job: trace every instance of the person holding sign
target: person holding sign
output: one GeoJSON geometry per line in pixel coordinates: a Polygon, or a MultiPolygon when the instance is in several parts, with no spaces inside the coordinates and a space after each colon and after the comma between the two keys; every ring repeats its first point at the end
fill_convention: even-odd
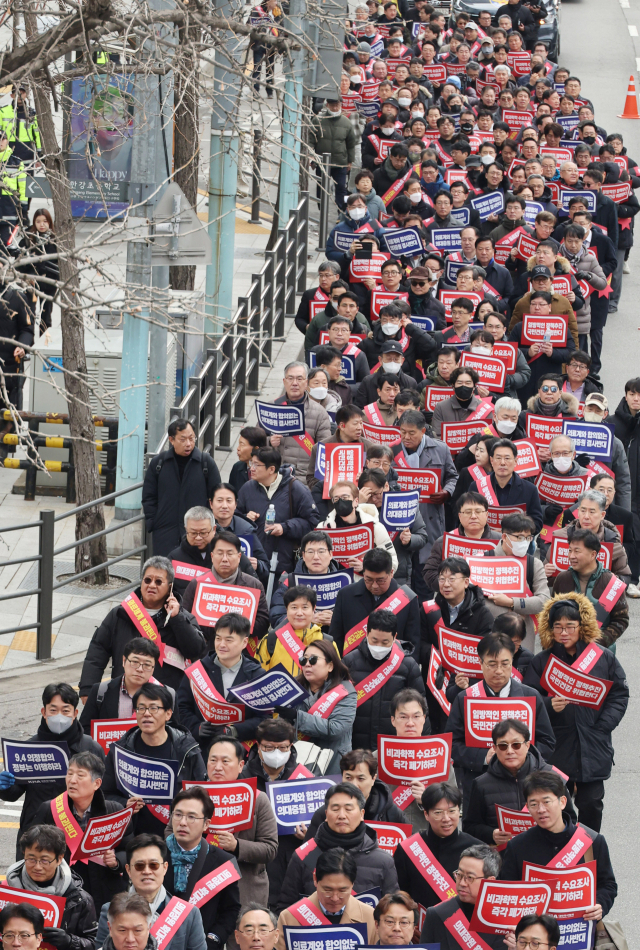
{"type": "Polygon", "coordinates": [[[422,360],[425,364],[434,360],[437,350],[437,346],[431,334],[412,323],[399,307],[392,303],[381,308],[379,320],[374,326],[373,335],[361,343],[360,348],[367,357],[369,366],[373,368],[379,364],[380,355],[385,343],[394,341],[400,344],[404,360],[400,369],[418,381],[423,378],[416,368],[416,360],[422,360]]]}
{"type": "Polygon", "coordinates": [[[598,831],[581,823],[575,825],[565,812],[567,801],[565,785],[561,777],[554,772],[538,771],[532,773],[525,779],[523,790],[528,810],[535,821],[535,826],[511,839],[507,844],[500,873],[500,880],[522,880],[525,862],[544,867],[570,868],[596,861],[596,903],[584,913],[584,919],[599,921],[611,911],[618,890],[606,840],[598,831]]]}
{"type": "Polygon", "coordinates": [[[365,410],[368,422],[378,425],[389,426],[395,424],[396,414],[393,408],[393,401],[401,390],[410,389],[417,390],[416,380],[402,372],[403,351],[400,344],[395,341],[382,343],[380,355],[380,365],[376,372],[371,374],[358,386],[354,400],[355,405],[365,410]]]}
{"type": "MultiPolygon", "coordinates": [[[[278,937],[277,950],[285,950],[284,927],[301,926],[309,927],[357,923],[366,923],[368,941],[374,943],[376,931],[372,909],[369,905],[359,901],[352,895],[370,889],[359,882],[363,871],[354,852],[335,845],[318,853],[317,847],[314,852],[311,890],[299,901],[299,894],[294,895],[296,902],[280,908],[278,923],[278,937]]],[[[365,829],[362,823],[359,828],[365,829]]],[[[295,854],[293,861],[298,860],[295,854]]]]}
{"type": "Polygon", "coordinates": [[[93,898],[83,887],[83,881],[75,869],[71,869],[65,859],[66,842],[63,830],[46,825],[34,825],[23,834],[19,842],[25,857],[8,867],[6,873],[6,884],[11,887],[30,892],[52,894],[65,900],[64,909],[58,927],[44,927],[43,936],[47,943],[59,950],[94,950],[97,924],[93,898]]]}
{"type": "MultiPolygon", "coordinates": [[[[311,450],[313,444],[329,437],[331,433],[331,423],[328,414],[317,402],[310,400],[308,393],[308,367],[303,362],[295,361],[285,365],[283,383],[284,393],[273,402],[277,406],[297,406],[304,410],[305,435],[291,435],[271,434],[268,439],[272,449],[281,449],[282,459],[285,463],[294,466],[296,479],[303,483],[308,469],[311,450]]],[[[241,502],[244,493],[251,484],[251,481],[240,490],[238,511],[244,513],[241,502]]],[[[251,478],[255,481],[255,472],[251,478]]]]}
{"type": "MultiPolygon", "coordinates": [[[[526,403],[526,409],[520,414],[519,425],[524,432],[528,433],[528,419],[529,415],[549,417],[551,419],[566,419],[577,418],[579,407],[577,398],[562,389],[562,377],[554,370],[549,372],[544,372],[537,377],[537,395],[530,397],[526,403]]],[[[549,462],[550,454],[549,444],[550,439],[536,446],[539,459],[541,463],[549,462]]]]}
{"type": "Polygon", "coordinates": [[[541,504],[537,490],[534,484],[521,478],[515,471],[518,450],[516,445],[507,438],[497,440],[491,447],[489,453],[493,469],[489,480],[500,507],[525,507],[525,512],[534,522],[535,530],[539,531],[543,523],[541,504]]]}
{"type": "MultiPolygon", "coordinates": [[[[257,536],[255,527],[248,521],[236,514],[238,491],[231,483],[222,483],[214,488],[209,503],[215,519],[215,529],[222,528],[230,531],[240,538],[248,538],[246,545],[250,547],[250,552],[247,558],[248,564],[253,570],[265,588],[268,582],[269,566],[268,558],[257,536]]],[[[244,567],[244,553],[241,562],[241,569],[247,573],[252,573],[244,567]]]]}
{"type": "MultiPolygon", "coordinates": [[[[570,333],[566,333],[566,343],[554,346],[549,337],[550,331],[545,332],[545,338],[531,344],[523,343],[523,323],[518,323],[511,332],[510,341],[516,343],[522,348],[528,363],[532,368],[532,379],[519,391],[520,401],[531,400],[534,390],[534,373],[557,375],[561,372],[562,364],[567,362],[575,348],[573,338],[570,333]]],[[[529,313],[534,316],[545,317],[551,315],[552,294],[545,291],[535,291],[531,296],[529,307],[529,313]]]]}
{"type": "MultiPolygon", "coordinates": [[[[500,533],[487,526],[489,502],[484,496],[473,490],[460,495],[456,502],[456,511],[459,523],[459,527],[452,532],[452,541],[456,537],[467,538],[471,541],[477,540],[497,542],[500,538],[500,533]]],[[[429,589],[435,591],[439,589],[439,569],[443,559],[443,550],[445,539],[444,534],[434,542],[429,556],[424,566],[423,576],[429,589]]],[[[475,553],[470,547],[468,553],[475,553]]]]}
{"type": "Polygon", "coordinates": [[[482,402],[474,393],[478,387],[479,377],[476,371],[470,367],[459,366],[451,374],[450,381],[453,386],[453,396],[437,404],[434,410],[431,424],[437,438],[441,437],[443,423],[458,422],[464,422],[473,415],[482,402]]]}
{"type": "Polygon", "coordinates": [[[5,904],[0,914],[0,932],[5,946],[14,946],[20,939],[20,945],[27,950],[37,950],[41,945],[45,928],[44,923],[44,917],[41,911],[35,906],[23,902],[5,904]]]}
{"type": "Polygon", "coordinates": [[[84,705],[80,720],[81,726],[89,732],[92,720],[101,719],[130,719],[133,715],[132,698],[140,687],[151,679],[160,653],[155,643],[142,637],[136,637],[125,646],[123,653],[123,675],[94,685],[84,705]]]}
{"type": "MultiPolygon", "coordinates": [[[[279,626],[283,628],[289,625],[295,637],[302,645],[306,645],[324,637],[321,626],[313,622],[316,613],[317,595],[313,587],[292,585],[283,589],[282,604],[285,610],[283,621],[279,626]]],[[[259,644],[256,656],[261,662],[263,669],[268,670],[281,665],[294,676],[299,672],[296,656],[297,643],[287,640],[283,630],[282,639],[272,630],[259,644]]]]}
{"type": "MultiPolygon", "coordinates": [[[[354,404],[340,407],[336,413],[336,433],[321,443],[325,448],[325,457],[328,447],[338,444],[359,444],[363,446],[365,454],[375,444],[363,437],[363,430],[364,412],[354,404]]],[[[322,499],[324,479],[318,478],[317,464],[318,444],[315,444],[312,450],[309,469],[306,481],[320,512],[326,517],[328,510],[327,502],[322,499]]]]}
{"type": "MultiPolygon", "coordinates": [[[[325,521],[319,524],[317,528],[343,528],[363,524],[372,524],[374,531],[374,542],[375,548],[383,550],[390,554],[394,571],[398,568],[398,562],[396,552],[387,530],[379,521],[378,511],[375,505],[361,504],[359,500],[359,488],[351,481],[338,481],[330,488],[330,512],[325,521]]],[[[348,559],[347,566],[352,568],[359,574],[363,569],[363,562],[361,558],[353,557],[348,559]]]]}
{"type": "MultiPolygon", "coordinates": [[[[354,356],[355,382],[361,382],[369,373],[368,364],[362,349],[349,342],[349,337],[352,331],[352,324],[349,318],[338,313],[330,318],[327,324],[328,340],[328,345],[336,349],[342,354],[354,356]]],[[[308,352],[317,354],[322,346],[315,346],[308,352]]],[[[317,360],[319,366],[323,364],[324,360],[317,360]]],[[[343,400],[344,404],[349,400],[343,400]]],[[[309,358],[308,354],[304,355],[309,358]]]]}
{"type": "MultiPolygon", "coordinates": [[[[332,556],[333,545],[330,536],[317,528],[303,537],[301,544],[301,558],[297,563],[293,572],[281,576],[280,584],[273,594],[270,609],[270,622],[275,631],[289,620],[288,614],[289,608],[284,605],[284,595],[288,589],[301,582],[305,586],[301,575],[327,575],[336,574],[342,571],[342,567],[332,556]]],[[[331,623],[333,608],[314,611],[313,623],[325,628],[331,623]]],[[[278,651],[280,662],[284,661],[281,651],[278,651]]],[[[263,656],[260,662],[265,662],[263,656]]]]}
{"type": "Polygon", "coordinates": [[[594,606],[586,596],[572,592],[553,596],[540,614],[538,631],[543,649],[533,659],[525,675],[525,683],[543,694],[556,738],[556,750],[548,760],[569,774],[571,786],[575,786],[575,803],[581,819],[597,832],[601,825],[605,790],[604,781],[610,777],[613,760],[612,733],[625,715],[629,699],[629,689],[624,670],[612,652],[599,646],[601,635],[594,606]],[[568,698],[549,694],[542,683],[542,677],[551,656],[589,676],[611,682],[611,687],[599,707],[581,705],[579,696],[572,702],[568,698]]]}
{"type": "MultiPolygon", "coordinates": [[[[607,500],[602,492],[592,489],[588,489],[577,498],[577,507],[574,511],[574,519],[572,523],[553,532],[553,537],[568,538],[570,531],[581,528],[591,531],[596,535],[599,541],[613,545],[610,570],[626,583],[630,578],[630,570],[627,560],[627,554],[620,540],[620,535],[616,527],[606,520],[607,500]]],[[[558,569],[551,562],[552,544],[547,551],[544,565],[547,576],[553,577],[558,569]]]]}
{"type": "MultiPolygon", "coordinates": [[[[463,827],[466,832],[491,845],[503,846],[514,836],[511,831],[501,830],[496,811],[496,805],[522,813],[526,806],[522,783],[532,772],[554,772],[554,767],[545,762],[540,752],[531,742],[531,734],[526,724],[521,720],[508,718],[500,721],[493,727],[491,735],[493,755],[487,769],[473,781],[463,820],[463,827]]],[[[573,821],[577,819],[567,790],[567,812],[573,821]]]]}

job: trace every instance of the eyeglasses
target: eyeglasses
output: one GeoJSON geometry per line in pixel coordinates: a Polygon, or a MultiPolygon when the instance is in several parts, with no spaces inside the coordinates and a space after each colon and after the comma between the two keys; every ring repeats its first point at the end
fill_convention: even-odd
{"type": "Polygon", "coordinates": [[[553,631],[560,633],[565,631],[572,634],[578,632],[579,628],[579,623],[573,623],[567,624],[563,626],[558,623],[553,623],[553,631]]]}
{"type": "Polygon", "coordinates": [[[188,537],[197,538],[206,538],[211,532],[212,528],[210,527],[209,529],[202,531],[189,531],[188,529],[186,533],[188,537]]]}
{"type": "Polygon", "coordinates": [[[157,705],[156,704],[148,706],[138,704],[136,708],[136,713],[144,714],[149,711],[154,716],[161,712],[165,711],[163,706],[157,705]]]}
{"type": "Polygon", "coordinates": [[[556,393],[559,391],[557,386],[550,386],[544,385],[541,387],[541,391],[546,394],[547,393],[556,393]]]}
{"type": "Polygon", "coordinates": [[[146,861],[141,860],[134,863],[132,866],[135,871],[139,873],[143,872],[147,867],[152,871],[158,871],[162,865],[159,861],[150,860],[146,861]]]}
{"type": "Polygon", "coordinates": [[[34,867],[38,865],[41,865],[45,868],[49,867],[57,862],[55,859],[28,857],[25,860],[25,864],[31,867],[34,867]]]}
{"type": "Polygon", "coordinates": [[[7,932],[2,934],[2,938],[3,942],[14,944],[18,939],[23,942],[36,937],[36,933],[31,933],[23,932],[16,934],[11,932],[7,932]]]}
{"type": "Polygon", "coordinates": [[[503,752],[507,751],[511,748],[515,751],[519,751],[525,743],[523,741],[507,742],[505,741],[496,743],[496,748],[503,752]]]}
{"type": "Polygon", "coordinates": [[[154,663],[148,663],[136,661],[126,657],[125,659],[134,669],[139,670],[146,672],[153,672],[155,665],[154,663]]]}
{"type": "Polygon", "coordinates": [[[305,667],[307,665],[313,666],[317,664],[320,658],[316,655],[313,655],[309,657],[304,657],[300,659],[299,664],[301,667],[305,667]]]}
{"type": "Polygon", "coordinates": [[[403,918],[399,920],[392,918],[384,918],[382,922],[388,926],[391,927],[397,923],[402,927],[414,926],[414,922],[413,919],[403,918]]]}
{"type": "Polygon", "coordinates": [[[459,882],[464,881],[471,885],[478,880],[483,879],[483,875],[478,875],[468,874],[460,870],[456,870],[453,874],[455,880],[459,882]]]}
{"type": "Polygon", "coordinates": [[[239,932],[245,935],[249,936],[253,936],[257,932],[260,936],[264,936],[269,934],[275,932],[275,928],[269,929],[267,925],[258,925],[257,927],[253,925],[248,925],[238,930],[239,932]]]}
{"type": "Polygon", "coordinates": [[[203,821],[205,820],[204,816],[199,816],[191,814],[187,815],[178,811],[173,812],[173,817],[179,822],[185,819],[190,825],[198,821],[203,821]]]}
{"type": "Polygon", "coordinates": [[[516,941],[516,946],[522,950],[526,950],[529,946],[532,950],[538,950],[542,947],[549,947],[548,943],[541,941],[536,938],[526,939],[519,936],[516,941]]]}

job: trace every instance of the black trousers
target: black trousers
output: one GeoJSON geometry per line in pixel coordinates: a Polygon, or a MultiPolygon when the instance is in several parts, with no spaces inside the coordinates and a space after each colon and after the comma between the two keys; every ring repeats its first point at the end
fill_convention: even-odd
{"type": "Polygon", "coordinates": [[[579,821],[598,833],[601,827],[604,802],[605,789],[603,780],[587,782],[574,782],[574,803],[579,815],[579,821]]]}
{"type": "Polygon", "coordinates": [[[264,46],[253,46],[253,72],[252,76],[255,90],[257,93],[260,89],[260,78],[263,59],[265,63],[265,70],[266,86],[267,92],[272,92],[274,81],[274,67],[276,52],[274,48],[268,49],[264,46]]]}

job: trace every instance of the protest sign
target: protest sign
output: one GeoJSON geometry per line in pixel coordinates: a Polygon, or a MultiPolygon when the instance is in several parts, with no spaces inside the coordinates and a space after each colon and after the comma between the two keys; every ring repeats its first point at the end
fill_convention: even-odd
{"type": "Polygon", "coordinates": [[[350,230],[344,231],[337,229],[333,233],[333,239],[337,249],[343,252],[348,252],[351,246],[357,239],[354,235],[354,232],[350,230]]]}
{"type": "Polygon", "coordinates": [[[538,475],[541,471],[541,467],[534,440],[524,439],[514,441],[518,451],[515,473],[523,478],[538,475]]]}
{"type": "Polygon", "coordinates": [[[305,434],[304,411],[303,406],[276,405],[256,400],[255,407],[259,425],[271,434],[289,436],[305,434]]]}
{"type": "Polygon", "coordinates": [[[449,186],[455,182],[462,181],[468,185],[467,170],[462,168],[459,169],[455,168],[450,168],[445,170],[445,183],[449,186]]]}
{"type": "Polygon", "coordinates": [[[67,774],[69,759],[69,750],[66,742],[34,742],[27,740],[18,740],[2,739],[4,770],[10,772],[21,783],[34,783],[51,782],[63,778],[67,774]]]}
{"type": "MultiPolygon", "coordinates": [[[[314,915],[315,919],[309,915],[307,926],[283,926],[285,950],[355,950],[359,947],[367,945],[367,925],[363,923],[340,924],[335,926],[321,924],[317,922],[320,918],[314,915]]],[[[314,909],[306,900],[305,907],[310,908],[312,914],[314,909]]]]}
{"type": "MultiPolygon", "coordinates": [[[[445,281],[451,284],[456,284],[458,271],[464,267],[467,266],[464,261],[453,259],[453,256],[448,256],[445,266],[445,281]]],[[[469,211],[469,209],[459,209],[457,210],[464,210],[469,211]]],[[[461,230],[465,226],[461,224],[461,230]]]]}
{"type": "MultiPolygon", "coordinates": [[[[470,219],[470,209],[466,207],[460,208],[452,208],[450,214],[450,215],[461,228],[468,226],[470,219]]],[[[459,264],[459,267],[465,266],[463,262],[451,262],[451,264],[459,264]]],[[[451,282],[451,272],[447,270],[447,279],[451,282]]],[[[466,177],[466,170],[464,173],[466,177]]],[[[455,278],[455,271],[454,273],[454,280],[455,278]]]]}
{"type": "Polygon", "coordinates": [[[129,751],[116,744],[114,748],[114,770],[118,785],[127,796],[142,797],[145,802],[170,802],[175,795],[176,778],[180,763],[176,760],[156,759],[129,751]]]}
{"type": "MultiPolygon", "coordinates": [[[[349,383],[355,383],[356,379],[355,372],[355,355],[342,353],[341,360],[341,370],[340,372],[345,381],[349,383]]],[[[317,365],[317,354],[310,350],[309,355],[309,364],[311,368],[315,368],[317,365]]]]}
{"type": "Polygon", "coordinates": [[[585,203],[589,212],[596,213],[596,195],[594,191],[586,190],[581,191],[573,190],[561,190],[560,195],[560,210],[568,212],[570,201],[578,197],[585,203]]]}
{"type": "Polygon", "coordinates": [[[425,399],[425,408],[429,411],[433,411],[437,404],[451,398],[453,394],[453,387],[428,386],[425,399]]]}
{"type": "Polygon", "coordinates": [[[614,431],[613,423],[589,423],[570,420],[563,420],[562,433],[575,441],[576,454],[586,454],[593,458],[610,459],[612,454],[614,431]]]}
{"type": "Polygon", "coordinates": [[[612,686],[612,681],[602,679],[578,671],[551,654],[541,677],[541,686],[552,696],[558,696],[578,705],[599,709],[612,686]]]}
{"type": "MultiPolygon", "coordinates": [[[[0,910],[8,904],[15,904],[26,903],[36,908],[42,913],[46,927],[60,928],[66,903],[66,898],[52,894],[38,892],[12,887],[1,881],[0,886],[0,910]]],[[[53,946],[45,941],[41,946],[53,946]]]]}
{"type": "Polygon", "coordinates": [[[443,423],[441,429],[441,436],[442,440],[449,448],[453,455],[465,448],[471,437],[477,433],[484,431],[487,427],[486,421],[481,420],[477,420],[472,422],[450,423],[443,423]]]}
{"type": "Polygon", "coordinates": [[[82,838],[72,855],[74,861],[92,858],[114,848],[125,835],[134,811],[133,807],[128,807],[116,812],[101,816],[90,818],[82,838]]]}
{"type": "Polygon", "coordinates": [[[527,232],[521,227],[517,227],[496,242],[494,250],[494,258],[497,263],[505,264],[510,256],[512,248],[517,247],[517,244],[522,234],[527,232]]]}
{"type": "Polygon", "coordinates": [[[488,552],[493,551],[499,542],[497,539],[474,539],[451,533],[445,533],[443,539],[442,558],[443,560],[449,557],[459,557],[465,559],[475,555],[480,556],[486,551],[488,552]]]}
{"type": "Polygon", "coordinates": [[[373,821],[366,820],[366,825],[376,832],[378,847],[382,850],[390,854],[394,853],[398,845],[412,835],[413,829],[411,824],[389,822],[373,821]]]}
{"type": "Polygon", "coordinates": [[[451,705],[446,696],[446,688],[451,678],[449,672],[445,672],[443,682],[441,687],[436,686],[436,676],[442,664],[442,658],[438,650],[432,645],[429,661],[426,684],[432,694],[443,710],[446,716],[450,715],[451,705]]]}
{"type": "Polygon", "coordinates": [[[317,611],[333,609],[339,591],[353,582],[353,570],[344,570],[329,574],[294,574],[295,585],[310,587],[316,592],[317,601],[316,606],[317,611]]]}
{"type": "Polygon", "coordinates": [[[441,490],[440,485],[441,469],[406,469],[399,467],[397,469],[398,488],[403,492],[411,492],[418,490],[420,494],[420,502],[424,503],[428,501],[431,496],[441,490]]]}
{"type": "Polygon", "coordinates": [[[460,233],[460,229],[437,229],[432,232],[431,242],[433,246],[441,250],[446,253],[460,251],[462,247],[460,233]]]}
{"type": "Polygon", "coordinates": [[[548,446],[555,437],[562,434],[564,421],[562,417],[550,417],[526,413],[526,430],[527,438],[532,440],[536,446],[548,446]]]}
{"type": "Polygon", "coordinates": [[[485,879],[481,882],[480,889],[473,912],[470,924],[472,930],[488,933],[500,933],[506,930],[514,930],[523,916],[547,914],[551,897],[551,887],[544,883],[505,882],[485,879]]]}
{"type": "Polygon", "coordinates": [[[323,486],[323,499],[328,499],[330,495],[330,489],[339,481],[348,481],[356,484],[364,466],[364,446],[360,443],[335,443],[325,443],[325,456],[326,474],[323,486]]]}
{"type": "Polygon", "coordinates": [[[494,343],[491,353],[492,357],[502,360],[505,365],[506,372],[509,376],[515,372],[518,355],[518,344],[502,340],[494,343]]]}
{"type": "Polygon", "coordinates": [[[410,315],[410,321],[418,327],[428,332],[434,331],[436,327],[436,322],[435,318],[416,315],[410,315]]]}
{"type": "Polygon", "coordinates": [[[495,507],[490,505],[487,512],[488,516],[487,523],[488,527],[495,530],[501,530],[502,519],[509,514],[520,514],[526,511],[525,505],[507,506],[495,507]]]}
{"type": "Polygon", "coordinates": [[[533,255],[539,243],[537,239],[529,235],[522,229],[515,244],[518,259],[526,261],[533,255]]]}
{"type": "Polygon", "coordinates": [[[242,554],[249,558],[253,556],[253,535],[245,535],[247,536],[238,535],[240,541],[242,554]]]}
{"type": "Polygon", "coordinates": [[[382,236],[389,252],[395,257],[400,257],[405,256],[410,257],[424,254],[424,249],[421,238],[416,228],[411,227],[409,228],[395,228],[384,230],[382,236]]]}
{"type": "Polygon", "coordinates": [[[512,719],[519,721],[528,727],[531,737],[531,742],[535,744],[535,722],[536,702],[535,697],[477,698],[467,694],[464,699],[465,713],[465,745],[476,748],[489,748],[492,744],[492,730],[501,720],[512,719]]]}
{"type": "Polygon", "coordinates": [[[554,121],[562,127],[566,136],[576,127],[580,120],[577,115],[571,115],[567,116],[556,114],[554,121]]]}
{"type": "MultiPolygon", "coordinates": [[[[569,539],[565,537],[552,536],[551,547],[549,557],[549,561],[560,571],[568,570],[570,567],[568,555],[569,549],[569,539]]],[[[613,542],[601,542],[601,547],[596,557],[597,560],[606,571],[611,569],[613,546],[613,542]]]]}
{"type": "Polygon", "coordinates": [[[224,725],[244,721],[244,707],[226,702],[223,696],[217,691],[201,661],[197,661],[189,666],[185,672],[198,707],[205,720],[216,725],[224,725]]]}
{"type": "Polygon", "coordinates": [[[558,946],[558,950],[590,950],[594,945],[594,930],[597,922],[590,920],[585,920],[581,916],[580,918],[563,921],[558,919],[558,923],[561,937],[558,946]]]}
{"type": "Polygon", "coordinates": [[[522,323],[521,340],[522,345],[530,345],[536,343],[550,342],[553,347],[565,347],[567,341],[568,319],[563,315],[542,315],[524,314],[522,323]]]}
{"type": "Polygon", "coordinates": [[[317,301],[313,300],[309,302],[309,319],[310,321],[314,319],[314,317],[325,310],[327,304],[327,300],[317,301]]]}
{"type": "Polygon", "coordinates": [[[276,706],[283,706],[294,707],[303,701],[308,695],[306,690],[302,688],[280,663],[251,682],[235,686],[228,690],[228,695],[254,710],[269,712],[276,706]]]}
{"type": "Polygon", "coordinates": [[[525,861],[523,865],[523,880],[527,882],[543,882],[549,884],[552,890],[549,912],[555,918],[572,919],[596,905],[596,884],[597,866],[595,861],[580,864],[575,867],[562,869],[538,865],[525,861]]]}
{"type": "Polygon", "coordinates": [[[390,532],[401,531],[414,523],[420,500],[420,490],[398,492],[384,492],[382,506],[380,514],[380,521],[390,532]]]}
{"type": "Polygon", "coordinates": [[[504,210],[504,194],[500,189],[499,191],[491,192],[487,194],[477,196],[471,199],[471,205],[478,213],[481,220],[486,220],[493,215],[500,215],[504,210]]]}
{"type": "Polygon", "coordinates": [[[393,292],[381,290],[374,290],[371,294],[371,308],[370,306],[371,318],[378,321],[381,308],[390,304],[395,300],[398,299],[408,302],[408,293],[404,292],[393,292]]]}
{"type": "Polygon", "coordinates": [[[527,200],[525,202],[525,208],[524,217],[525,223],[533,227],[535,224],[535,220],[537,215],[545,210],[544,205],[539,202],[527,200]]]}
{"type": "Polygon", "coordinates": [[[480,294],[473,292],[461,292],[454,290],[441,290],[439,293],[439,300],[444,304],[446,317],[449,322],[451,322],[451,310],[452,302],[459,298],[470,300],[475,307],[481,302],[482,298],[480,294]]]}
{"type": "Polygon", "coordinates": [[[461,633],[437,624],[439,647],[443,665],[451,671],[475,677],[482,677],[480,659],[477,653],[477,645],[481,638],[461,633]]]}
{"type": "Polygon", "coordinates": [[[212,580],[198,580],[192,611],[201,625],[213,627],[221,617],[228,613],[240,614],[249,620],[253,630],[259,599],[259,592],[252,588],[237,587],[230,584],[219,584],[212,580]]]}
{"type": "Polygon", "coordinates": [[[460,365],[474,369],[478,374],[480,381],[480,385],[486,387],[490,391],[502,393],[504,389],[506,374],[506,367],[504,362],[499,358],[487,355],[474,354],[469,352],[463,352],[460,361],[460,365]]]}
{"type": "Polygon", "coordinates": [[[620,203],[626,201],[629,197],[631,189],[630,182],[626,181],[613,184],[604,184],[601,186],[601,190],[604,195],[610,198],[616,203],[620,203]]]}
{"type": "Polygon", "coordinates": [[[389,254],[380,252],[373,252],[370,259],[361,259],[354,256],[351,261],[349,268],[349,280],[356,283],[361,282],[369,278],[379,281],[381,277],[381,268],[385,261],[389,259],[389,254]]]}
{"type": "Polygon", "coordinates": [[[373,442],[380,445],[391,445],[400,442],[400,429],[392,426],[378,426],[363,420],[363,438],[368,439],[373,442]]]}
{"type": "Polygon", "coordinates": [[[559,505],[563,508],[567,508],[575,502],[585,489],[586,483],[586,477],[582,476],[561,477],[542,472],[536,479],[535,484],[541,499],[559,505]]]}
{"type": "Polygon", "coordinates": [[[176,578],[188,582],[201,576],[208,573],[208,568],[174,560],[172,560],[172,564],[176,578]]]}
{"type": "Polygon", "coordinates": [[[573,161],[573,155],[571,150],[566,148],[559,148],[547,146],[540,146],[538,150],[540,157],[549,156],[555,158],[557,163],[560,164],[565,161],[573,161]]]}
{"type": "Polygon", "coordinates": [[[370,119],[378,115],[380,106],[379,100],[375,99],[373,100],[356,102],[356,111],[370,119]]]}
{"type": "Polygon", "coordinates": [[[515,110],[503,110],[503,121],[507,123],[512,131],[518,131],[524,126],[531,124],[532,118],[531,113],[527,112],[522,112],[515,110]]]}
{"type": "Polygon", "coordinates": [[[393,785],[409,784],[415,780],[428,785],[436,781],[445,781],[449,773],[451,758],[452,733],[416,738],[404,738],[396,736],[378,736],[378,749],[379,779],[393,785]]]}
{"type": "Polygon", "coordinates": [[[333,547],[332,553],[335,560],[342,564],[351,558],[361,558],[368,550],[372,550],[374,546],[374,533],[372,524],[368,523],[346,528],[324,528],[318,529],[329,535],[332,541],[333,547]]]}
{"type": "Polygon", "coordinates": [[[552,293],[564,296],[571,292],[571,279],[566,275],[558,275],[552,279],[552,293]]]}
{"type": "Polygon", "coordinates": [[[118,740],[131,728],[137,726],[137,718],[129,719],[113,719],[91,720],[91,738],[100,744],[106,755],[112,743],[118,740]]]}
{"type": "Polygon", "coordinates": [[[237,779],[232,782],[209,782],[183,781],[181,786],[185,789],[190,789],[194,787],[202,787],[213,801],[214,811],[209,830],[213,835],[217,832],[226,830],[234,832],[252,828],[256,799],[258,793],[256,777],[243,779],[237,779]]]}
{"type": "Polygon", "coordinates": [[[356,900],[374,909],[380,901],[381,895],[381,887],[373,887],[364,892],[361,892],[355,895],[356,900]]]}
{"type": "Polygon", "coordinates": [[[425,64],[423,67],[423,74],[430,82],[439,84],[445,81],[447,77],[446,67],[443,65],[433,63],[435,64],[425,64]]]}
{"type": "Polygon", "coordinates": [[[498,823],[498,828],[502,831],[508,832],[514,835],[522,833],[536,826],[536,822],[530,813],[507,808],[498,804],[495,804],[496,815],[498,823]]]}
{"type": "Polygon", "coordinates": [[[473,556],[467,559],[471,573],[471,583],[478,585],[485,593],[502,593],[508,596],[524,597],[529,594],[526,582],[524,559],[509,557],[493,557],[473,556]]]}
{"type": "Polygon", "coordinates": [[[329,788],[341,781],[340,775],[309,779],[268,782],[266,788],[273,811],[276,817],[279,835],[293,835],[297,824],[308,824],[316,810],[324,805],[325,795],[329,788]]]}

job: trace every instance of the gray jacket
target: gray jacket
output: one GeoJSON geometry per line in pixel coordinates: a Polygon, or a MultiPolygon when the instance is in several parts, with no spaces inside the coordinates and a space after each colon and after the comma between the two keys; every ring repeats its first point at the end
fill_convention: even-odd
{"type": "Polygon", "coordinates": [[[464,422],[476,409],[480,404],[480,400],[477,396],[473,396],[468,406],[464,406],[460,404],[456,396],[452,395],[451,397],[437,404],[434,410],[431,424],[435,435],[440,439],[442,423],[464,422]]]}
{"type": "MultiPolygon", "coordinates": [[[[441,469],[441,490],[446,491],[451,495],[457,482],[459,474],[453,462],[450,449],[441,441],[425,436],[425,446],[420,455],[418,469],[430,468],[441,469]]],[[[434,504],[420,503],[420,510],[427,532],[427,543],[420,549],[419,558],[421,564],[425,563],[430,553],[432,544],[444,534],[445,528],[444,504],[434,504]]],[[[392,450],[397,451],[396,445],[392,450]]],[[[440,402],[436,408],[442,405],[440,402]]]]}
{"type": "Polygon", "coordinates": [[[269,886],[266,865],[275,858],[278,847],[278,836],[276,819],[268,797],[264,792],[258,791],[256,806],[252,827],[234,834],[238,842],[237,858],[238,866],[242,876],[239,882],[240,900],[242,905],[252,901],[260,902],[264,907],[268,904],[269,886]]]}
{"type": "MultiPolygon", "coordinates": [[[[331,437],[331,420],[325,409],[318,403],[305,394],[304,401],[304,417],[306,433],[315,444],[331,437]]],[[[299,444],[293,436],[287,436],[282,439],[279,448],[283,463],[293,465],[295,469],[295,478],[306,485],[306,477],[309,465],[310,455],[299,444]]],[[[290,404],[285,394],[284,394],[273,402],[277,405],[290,404]]]]}
{"type": "Polygon", "coordinates": [[[326,682],[319,694],[311,694],[298,707],[296,729],[320,748],[334,750],[334,755],[325,773],[331,774],[339,771],[339,760],[344,753],[352,749],[352,730],[357,708],[355,687],[348,680],[342,683],[347,689],[347,695],[339,701],[328,718],[322,718],[312,715],[308,711],[320,697],[331,689],[326,682]]]}
{"type": "MultiPolygon", "coordinates": [[[[601,267],[594,253],[588,250],[575,265],[576,272],[584,272],[589,274],[588,283],[592,287],[594,292],[602,290],[607,285],[607,280],[601,267]]],[[[576,311],[576,316],[579,334],[588,334],[590,329],[591,321],[590,295],[586,295],[583,307],[576,311]]],[[[560,248],[560,255],[566,255],[566,250],[563,243],[560,248]]]]}
{"type": "Polygon", "coordinates": [[[402,532],[398,532],[393,542],[398,559],[398,567],[394,574],[395,580],[401,585],[406,584],[411,586],[412,566],[412,558],[413,554],[422,550],[429,540],[426,525],[419,509],[414,522],[410,527],[411,539],[408,545],[403,545],[399,537],[402,532]]]}
{"type": "MultiPolygon", "coordinates": [[[[171,937],[171,950],[206,950],[207,944],[200,912],[198,908],[193,908],[197,913],[192,911],[188,914],[183,923],[171,937]]],[[[108,915],[109,903],[104,903],[101,909],[96,938],[96,947],[101,948],[109,936],[108,921],[108,915]]],[[[154,910],[153,921],[164,911],[172,896],[165,891],[165,896],[154,910]]]]}

